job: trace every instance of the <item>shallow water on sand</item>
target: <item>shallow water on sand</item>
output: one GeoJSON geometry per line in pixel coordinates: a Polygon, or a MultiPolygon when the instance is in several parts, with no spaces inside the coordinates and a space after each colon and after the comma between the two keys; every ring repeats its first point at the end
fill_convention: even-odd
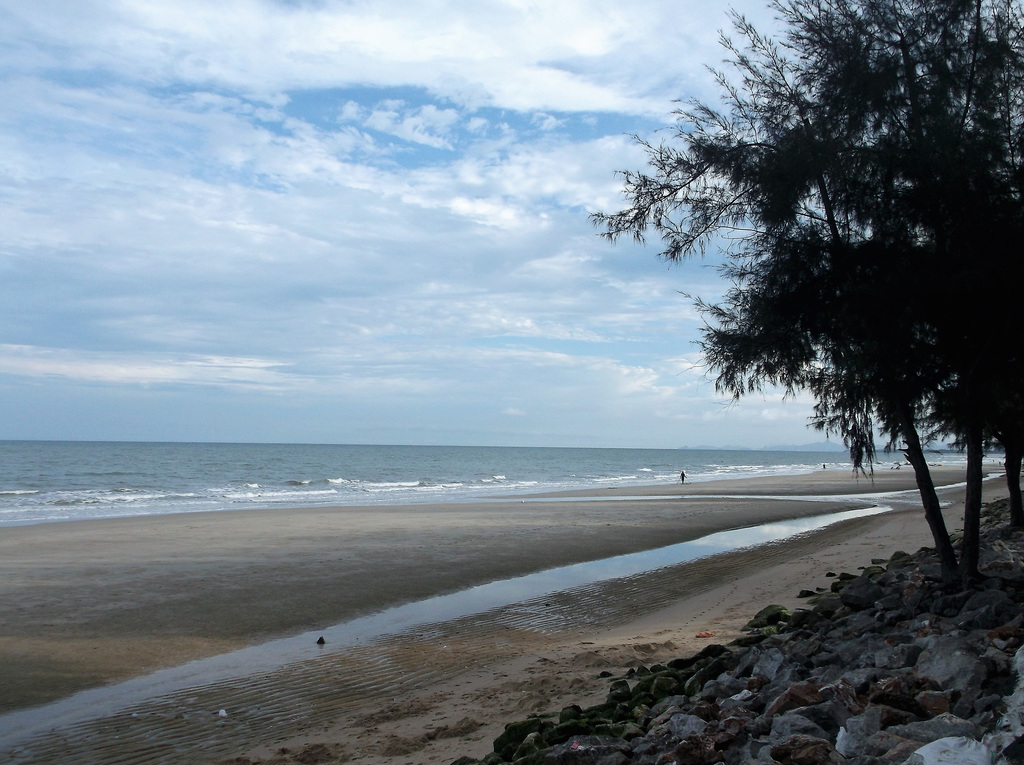
{"type": "MultiPolygon", "coordinates": [[[[114,715],[128,716],[135,710],[202,688],[218,686],[322,659],[331,652],[371,645],[384,638],[478,614],[612,580],[624,579],[729,551],[774,543],[843,521],[887,512],[887,506],[874,506],[807,518],[715,533],[699,539],[653,550],[548,570],[403,605],[317,631],[278,640],[158,672],[115,685],[89,690],[47,706],[0,715],[0,737],[9,747],[43,733],[114,715]],[[316,644],[319,636],[324,638],[323,646],[316,644]]],[[[551,616],[541,607],[522,609],[515,628],[542,630],[551,616]]],[[[864,506],[874,500],[850,495],[840,499],[864,506]]]]}

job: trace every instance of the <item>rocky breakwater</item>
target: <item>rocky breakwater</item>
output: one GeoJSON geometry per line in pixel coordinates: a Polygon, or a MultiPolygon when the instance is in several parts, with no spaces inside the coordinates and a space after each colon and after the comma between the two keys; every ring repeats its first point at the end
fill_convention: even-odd
{"type": "Polygon", "coordinates": [[[656,666],[631,668],[625,676],[611,677],[607,703],[585,709],[576,706],[509,724],[485,759],[460,758],[455,765],[514,763],[518,765],[588,764],[687,765],[778,763],[785,765],[919,765],[979,765],[1024,763],[1024,684],[1024,651],[1020,650],[1024,620],[1024,532],[1010,530],[990,513],[983,533],[983,580],[968,587],[943,585],[936,557],[926,549],[912,555],[897,552],[889,561],[876,561],[858,575],[839,575],[830,590],[808,593],[810,607],[791,613],[780,607],[766,609],[747,626],[751,632],[728,646],[710,645],[694,656],[656,666]]]}

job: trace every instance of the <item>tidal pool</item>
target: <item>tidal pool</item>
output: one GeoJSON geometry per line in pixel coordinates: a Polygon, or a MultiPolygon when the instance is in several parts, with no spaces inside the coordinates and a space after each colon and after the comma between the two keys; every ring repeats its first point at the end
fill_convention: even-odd
{"type": "Polygon", "coordinates": [[[113,685],[87,690],[45,706],[0,715],[0,738],[8,747],[40,733],[115,714],[130,714],[146,701],[197,688],[269,672],[356,645],[362,645],[427,625],[445,622],[583,586],[633,576],[717,554],[781,541],[847,520],[889,512],[889,506],[877,506],[720,532],[698,539],[638,553],[555,568],[515,578],[488,583],[453,593],[406,604],[336,625],[170,668],[113,685]],[[322,635],[325,644],[317,644],[322,635]]]}

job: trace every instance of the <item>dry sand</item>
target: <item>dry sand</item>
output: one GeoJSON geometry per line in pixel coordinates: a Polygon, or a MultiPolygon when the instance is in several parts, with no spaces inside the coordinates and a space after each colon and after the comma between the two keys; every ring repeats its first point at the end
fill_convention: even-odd
{"type": "MultiPolygon", "coordinates": [[[[6,528],[0,538],[0,712],[21,709],[188,661],[339,623],[399,604],[548,568],[669,545],[716,531],[850,508],[838,495],[915,489],[911,470],[877,472],[873,481],[842,471],[821,471],[813,475],[584,492],[550,498],[411,507],[329,508],[192,514],[6,528]]],[[[484,756],[504,723],[524,715],[602,699],[608,684],[597,673],[689,654],[708,642],[697,633],[713,632],[717,643],[733,639],[749,617],[768,602],[798,607],[797,592],[830,585],[826,571],[852,571],[876,558],[932,544],[916,494],[884,500],[894,512],[830,527],[811,536],[686,564],[404,634],[244,682],[237,689],[189,695],[190,710],[234,705],[227,719],[171,734],[155,711],[139,739],[167,741],[132,756],[134,718],[115,734],[86,726],[16,750],[15,762],[57,762],[113,747],[124,762],[193,762],[212,761],[410,763],[450,761],[461,755],[484,756]]],[[[951,503],[947,524],[959,528],[961,488],[941,492],[951,503]]],[[[963,481],[963,469],[942,467],[934,473],[940,486],[963,481]]],[[[986,501],[1006,493],[1002,481],[986,482],[986,501]]]]}

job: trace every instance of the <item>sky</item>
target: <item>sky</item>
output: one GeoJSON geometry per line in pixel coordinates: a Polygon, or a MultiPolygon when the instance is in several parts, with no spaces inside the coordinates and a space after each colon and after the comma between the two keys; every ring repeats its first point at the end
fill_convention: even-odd
{"type": "MultiPolygon", "coordinates": [[[[42,439],[651,447],[799,445],[823,439],[807,426],[811,400],[768,393],[734,402],[718,394],[696,346],[702,322],[685,293],[712,300],[726,289],[714,268],[716,254],[675,266],[659,259],[656,237],[645,246],[601,239],[588,214],[624,206],[618,170],[643,168],[646,158],[632,136],[666,140],[678,99],[717,97],[709,67],[723,63],[717,34],[730,26],[724,5],[690,0],[272,0],[0,0],[0,439],[42,439]]],[[[773,19],[763,3],[743,0],[732,5],[767,30],[773,19]]]]}

